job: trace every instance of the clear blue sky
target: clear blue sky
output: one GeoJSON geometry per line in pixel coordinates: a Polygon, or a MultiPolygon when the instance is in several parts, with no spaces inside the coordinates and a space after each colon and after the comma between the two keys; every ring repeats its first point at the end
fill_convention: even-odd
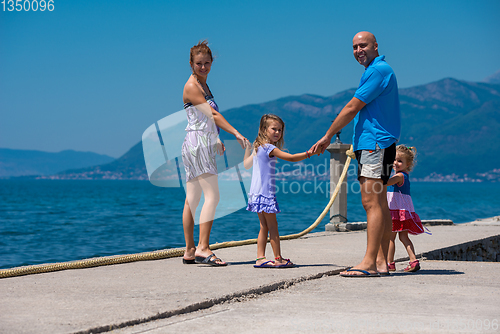
{"type": "Polygon", "coordinates": [[[291,95],[312,94],[328,96],[356,86],[364,69],[354,59],[352,53],[352,38],[357,31],[366,30],[373,32],[378,39],[380,52],[394,69],[401,88],[423,84],[449,77],[470,81],[480,81],[499,70],[500,0],[382,1],[188,1],[136,1],[54,0],[55,10],[51,12],[10,12],[0,7],[0,148],[31,149],[55,152],[66,149],[95,152],[118,157],[139,141],[144,130],[155,121],[182,108],[182,88],[189,75],[189,48],[202,39],[208,39],[216,57],[208,82],[222,111],[249,104],[260,103],[291,95]]]}

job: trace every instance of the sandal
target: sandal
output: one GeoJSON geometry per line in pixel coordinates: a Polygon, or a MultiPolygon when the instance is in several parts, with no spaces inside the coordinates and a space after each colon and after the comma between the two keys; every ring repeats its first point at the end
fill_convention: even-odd
{"type": "Polygon", "coordinates": [[[419,260],[414,260],[416,261],[410,261],[408,266],[403,270],[406,272],[416,272],[416,271],[420,270],[419,260]]]}
{"type": "Polygon", "coordinates": [[[197,256],[195,258],[195,262],[198,264],[206,264],[212,266],[227,266],[227,263],[226,263],[215,255],[213,252],[212,254],[207,257],[197,256]],[[222,262],[224,263],[220,263],[220,262],[222,262]]]}
{"type": "Polygon", "coordinates": [[[349,268],[344,272],[340,273],[340,276],[344,277],[353,278],[372,277],[378,277],[382,276],[377,272],[373,273],[361,269],[349,268]],[[361,274],[348,274],[348,272],[358,272],[361,274]]]}
{"type": "MultiPolygon", "coordinates": [[[[264,261],[263,263],[257,264],[257,262],[254,266],[254,268],[274,268],[276,267],[274,261],[270,261],[270,260],[268,261],[264,261]]],[[[265,257],[261,257],[263,258],[258,258],[257,257],[256,262],[260,260],[264,260],[267,258],[265,257]]]]}
{"type": "Polygon", "coordinates": [[[276,261],[281,260],[283,260],[287,262],[283,264],[277,264],[275,261],[275,268],[290,268],[295,267],[295,263],[294,265],[290,260],[291,259],[286,259],[281,256],[275,258],[276,261]]]}
{"type": "Polygon", "coordinates": [[[388,263],[388,271],[396,271],[396,269],[395,262],[390,262],[392,263],[388,263]]]}

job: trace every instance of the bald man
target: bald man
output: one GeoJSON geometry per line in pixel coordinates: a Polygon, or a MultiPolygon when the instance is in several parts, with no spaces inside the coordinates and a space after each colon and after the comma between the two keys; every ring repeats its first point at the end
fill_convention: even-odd
{"type": "Polygon", "coordinates": [[[360,184],[362,203],[367,215],[367,247],[365,255],[361,263],[340,274],[345,277],[376,277],[389,274],[387,263],[387,255],[392,228],[392,220],[387,201],[387,184],[395,157],[395,147],[400,135],[400,109],[397,83],[395,75],[391,67],[385,62],[385,56],[379,56],[378,45],[375,37],[372,33],[364,31],[356,34],[353,39],[353,53],[356,60],[366,68],[354,96],[341,111],[324,136],[310,149],[314,152],[318,147],[323,154],[333,136],[354,119],[353,147],[358,163],[358,179],[360,184]]]}

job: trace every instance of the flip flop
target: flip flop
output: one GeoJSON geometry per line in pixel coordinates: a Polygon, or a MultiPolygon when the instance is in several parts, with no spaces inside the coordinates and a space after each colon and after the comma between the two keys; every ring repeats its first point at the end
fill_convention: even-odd
{"type": "Polygon", "coordinates": [[[215,262],[218,260],[222,262],[222,260],[221,259],[216,257],[214,253],[206,257],[196,256],[195,259],[195,263],[200,264],[206,264],[212,266],[217,266],[215,267],[222,266],[227,266],[227,263],[223,263],[223,264],[215,262]]]}
{"type": "Polygon", "coordinates": [[[195,259],[184,259],[183,257],[183,264],[196,264],[195,259]]]}
{"type": "Polygon", "coordinates": [[[344,274],[340,274],[340,276],[345,277],[380,277],[380,274],[378,273],[371,273],[367,271],[359,269],[358,269],[351,268],[346,271],[348,272],[359,272],[363,274],[361,275],[354,275],[344,274]]]}
{"type": "Polygon", "coordinates": [[[389,271],[385,272],[379,272],[377,273],[381,276],[390,276],[391,275],[389,271]]]}
{"type": "Polygon", "coordinates": [[[291,259],[284,259],[284,258],[282,259],[288,261],[284,264],[278,265],[273,266],[276,268],[290,268],[295,267],[295,263],[294,265],[290,260],[291,259]]]}
{"type": "Polygon", "coordinates": [[[254,267],[255,268],[276,268],[275,264],[274,266],[274,261],[269,261],[271,260],[264,262],[259,265],[255,264],[254,267]],[[271,263],[273,264],[268,264],[271,263]]]}

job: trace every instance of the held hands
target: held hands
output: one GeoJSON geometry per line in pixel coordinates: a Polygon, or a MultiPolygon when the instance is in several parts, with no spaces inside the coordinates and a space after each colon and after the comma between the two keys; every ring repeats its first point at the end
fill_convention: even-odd
{"type": "Polygon", "coordinates": [[[246,150],[250,150],[253,149],[253,144],[247,140],[245,144],[245,148],[246,150]]]}
{"type": "Polygon", "coordinates": [[[324,136],[315,144],[314,144],[308,152],[312,152],[311,155],[317,154],[318,155],[323,154],[326,149],[329,145],[331,140],[331,138],[324,136]]]}
{"type": "Polygon", "coordinates": [[[321,152],[321,148],[319,146],[314,150],[313,150],[314,146],[309,150],[308,151],[309,156],[316,155],[320,156],[319,155],[323,152],[321,152]]]}
{"type": "Polygon", "coordinates": [[[243,136],[239,133],[236,133],[235,136],[239,144],[241,145],[242,149],[246,149],[248,146],[249,144],[251,147],[251,144],[248,140],[248,139],[243,136]]]}
{"type": "Polygon", "coordinates": [[[318,155],[318,157],[321,153],[321,149],[318,145],[315,149],[315,145],[310,149],[306,152],[307,159],[314,155],[318,155]]]}
{"type": "MultiPolygon", "coordinates": [[[[248,141],[249,140],[240,134],[238,133],[236,134],[235,135],[236,139],[243,149],[247,149],[252,147],[252,144],[248,141]]],[[[217,138],[216,148],[219,155],[223,155],[225,151],[225,146],[221,140],[219,139],[221,138],[217,138]]]]}

